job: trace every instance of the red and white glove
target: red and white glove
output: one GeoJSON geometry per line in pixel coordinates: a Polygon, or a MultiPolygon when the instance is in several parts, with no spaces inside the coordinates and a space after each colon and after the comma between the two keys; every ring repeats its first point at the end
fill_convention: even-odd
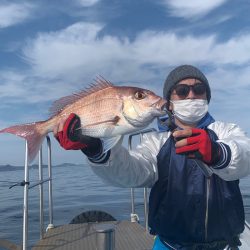
{"type": "Polygon", "coordinates": [[[174,132],[173,135],[174,137],[177,141],[175,145],[176,147],[176,153],[179,154],[185,154],[190,158],[196,158],[201,160],[210,165],[216,164],[219,161],[220,157],[220,146],[215,142],[210,139],[209,135],[204,129],[192,128],[191,129],[179,130],[174,132]],[[177,139],[181,138],[181,140],[177,139]]]}
{"type": "Polygon", "coordinates": [[[95,157],[101,154],[102,154],[102,144],[101,139],[88,136],[82,134],[81,129],[80,130],[81,125],[80,118],[75,114],[73,113],[69,115],[69,116],[66,120],[62,120],[55,129],[54,132],[55,137],[63,148],[67,150],[80,150],[88,157],[95,157]]]}
{"type": "Polygon", "coordinates": [[[63,148],[67,150],[77,150],[82,149],[87,147],[87,144],[82,142],[78,140],[77,135],[77,129],[81,128],[80,127],[80,121],[79,117],[72,113],[67,119],[64,124],[62,130],[56,133],[55,137],[63,148]]]}

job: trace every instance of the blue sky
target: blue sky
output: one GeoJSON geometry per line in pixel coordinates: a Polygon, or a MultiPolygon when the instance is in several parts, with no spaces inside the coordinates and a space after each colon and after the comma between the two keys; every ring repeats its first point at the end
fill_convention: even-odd
{"type": "MultiPolygon", "coordinates": [[[[216,119],[239,124],[249,134],[250,80],[250,2],[246,0],[231,1],[227,0],[134,0],[70,0],[0,1],[0,95],[1,99],[0,114],[0,129],[16,124],[48,119],[48,110],[54,100],[82,89],[94,80],[96,76],[101,75],[116,84],[137,86],[151,89],[161,96],[163,83],[170,70],[181,64],[192,64],[198,67],[207,75],[212,91],[212,96],[209,111],[216,119]]],[[[0,139],[1,151],[0,164],[24,164],[24,140],[13,135],[1,134],[0,139]]],[[[70,162],[79,163],[85,160],[80,152],[66,152],[59,147],[52,137],[53,153],[53,163],[70,162]]]]}

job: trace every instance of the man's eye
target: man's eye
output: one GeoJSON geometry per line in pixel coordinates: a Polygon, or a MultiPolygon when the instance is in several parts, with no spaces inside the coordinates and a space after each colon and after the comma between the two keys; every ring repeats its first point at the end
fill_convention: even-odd
{"type": "Polygon", "coordinates": [[[135,93],[135,98],[138,100],[144,99],[146,95],[142,92],[139,92],[139,91],[135,93]]]}

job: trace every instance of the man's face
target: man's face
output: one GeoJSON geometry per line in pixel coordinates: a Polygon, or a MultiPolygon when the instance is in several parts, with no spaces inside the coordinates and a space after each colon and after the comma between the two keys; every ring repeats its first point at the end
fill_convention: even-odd
{"type": "MultiPolygon", "coordinates": [[[[174,100],[193,99],[202,99],[206,100],[207,99],[207,95],[205,90],[204,92],[204,87],[206,90],[206,85],[199,80],[197,79],[192,78],[188,78],[181,81],[177,84],[175,86],[171,94],[170,99],[170,100],[174,100]],[[191,87],[192,88],[187,87],[186,85],[195,87],[195,89],[191,87]]],[[[173,104],[171,103],[170,102],[169,110],[172,110],[173,108],[173,104]]]]}

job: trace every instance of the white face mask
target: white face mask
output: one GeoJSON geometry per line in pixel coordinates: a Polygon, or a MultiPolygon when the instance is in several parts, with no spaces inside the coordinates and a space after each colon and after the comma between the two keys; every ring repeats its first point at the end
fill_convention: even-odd
{"type": "Polygon", "coordinates": [[[183,100],[178,100],[170,101],[173,105],[173,113],[176,118],[183,122],[187,124],[194,124],[198,122],[205,116],[208,111],[208,105],[207,100],[201,99],[185,99],[183,100]]]}

